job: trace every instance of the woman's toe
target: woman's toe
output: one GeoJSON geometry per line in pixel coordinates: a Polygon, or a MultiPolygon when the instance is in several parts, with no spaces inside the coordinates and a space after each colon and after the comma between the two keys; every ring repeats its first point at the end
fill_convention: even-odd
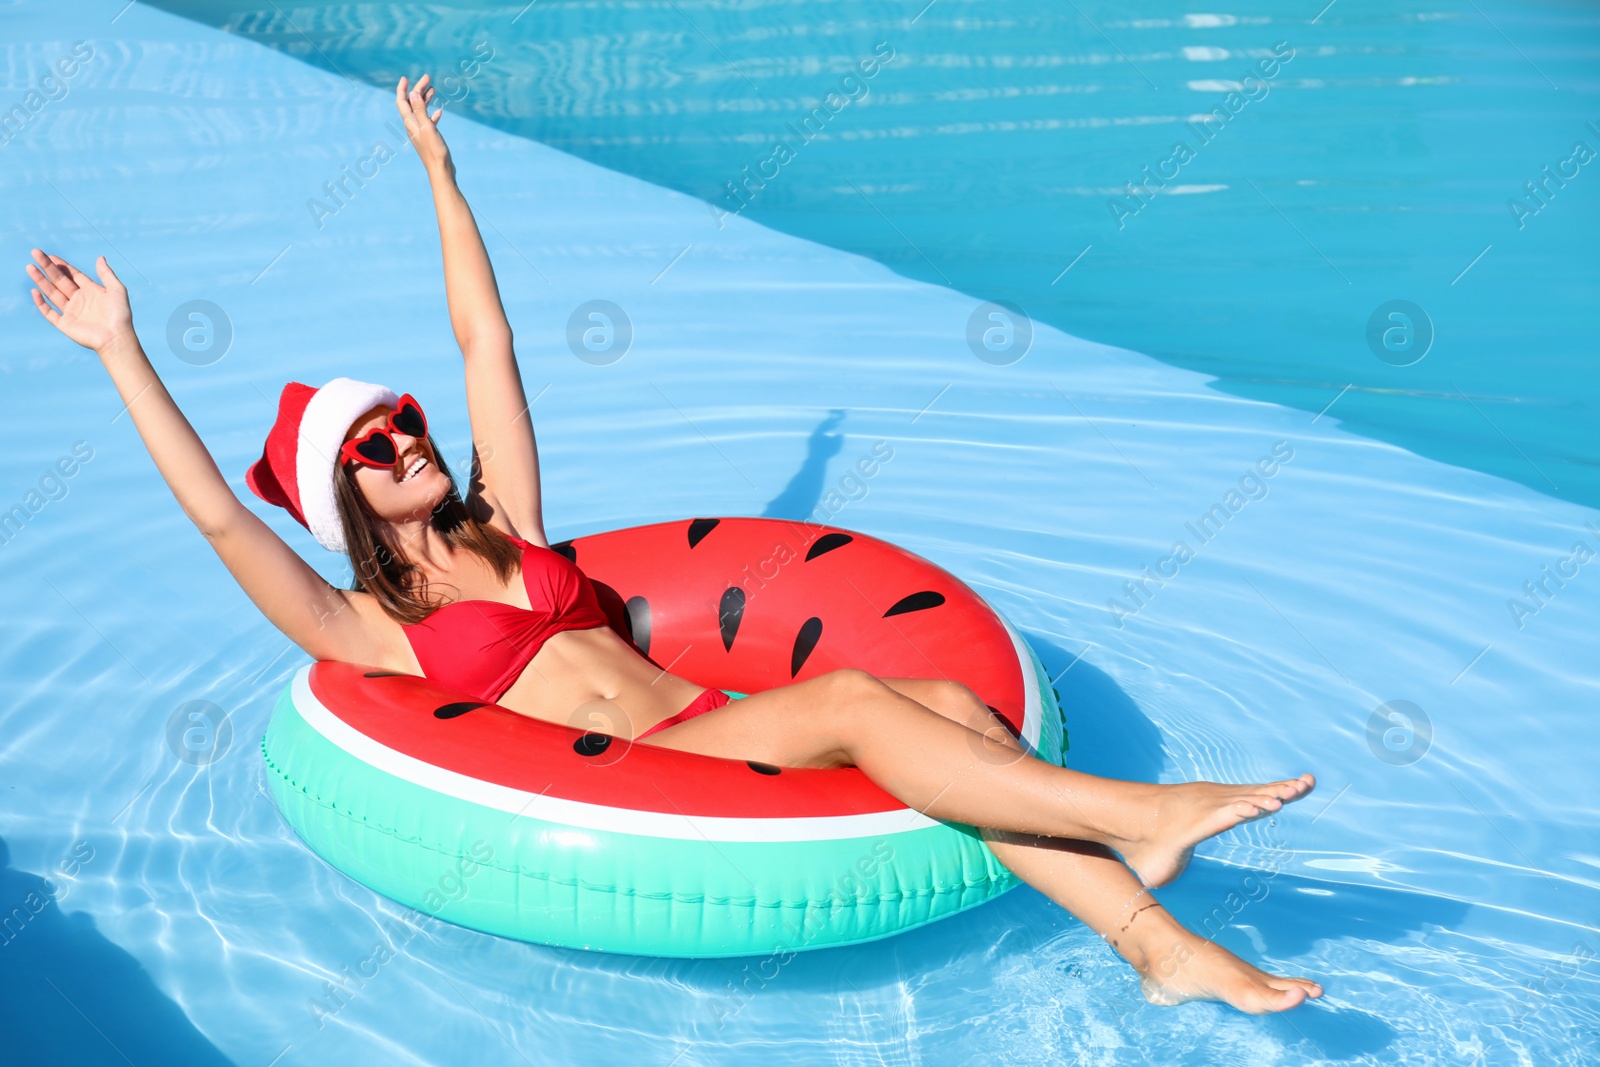
{"type": "Polygon", "coordinates": [[[1244,800],[1246,808],[1250,808],[1250,814],[1246,814],[1246,819],[1258,819],[1265,814],[1273,813],[1283,806],[1283,801],[1275,797],[1270,797],[1265,793],[1260,793],[1254,797],[1249,797],[1244,800]]]}
{"type": "Polygon", "coordinates": [[[1303,991],[1306,996],[1313,997],[1321,995],[1322,990],[1319,984],[1311,980],[1297,977],[1279,978],[1275,977],[1270,983],[1275,988],[1282,991],[1291,992],[1297,990],[1303,991]]]}
{"type": "Polygon", "coordinates": [[[1269,981],[1256,988],[1248,1006],[1240,1005],[1246,1010],[1256,1014],[1281,1011],[1294,1007],[1306,999],[1306,992],[1303,988],[1296,986],[1281,988],[1269,981]]]}

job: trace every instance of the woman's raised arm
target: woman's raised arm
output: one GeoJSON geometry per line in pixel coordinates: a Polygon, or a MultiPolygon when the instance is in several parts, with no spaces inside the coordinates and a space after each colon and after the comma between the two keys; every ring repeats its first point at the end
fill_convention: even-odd
{"type": "Polygon", "coordinates": [[[190,424],[177,407],[146,356],[133,329],[131,310],[126,290],[103,256],[96,259],[96,271],[104,285],[97,284],[65,260],[34,248],[28,274],[38,288],[31,292],[35,304],[47,320],[75,342],[96,352],[118,390],[124,404],[164,478],[188,517],[208,536],[233,520],[242,506],[190,424]]]}
{"type": "Polygon", "coordinates": [[[430,114],[429,107],[434,92],[425,73],[408,93],[405,77],[397,82],[396,103],[412,142],[428,174],[439,224],[448,307],[453,330],[464,358],[469,415],[482,486],[481,497],[491,510],[499,512],[522,538],[546,546],[538,458],[529,409],[514,354],[512,335],[500,298],[490,260],[472,214],[455,181],[455,167],[437,126],[443,111],[430,114]]]}
{"type": "Polygon", "coordinates": [[[426,73],[408,92],[404,76],[397,83],[396,103],[412,143],[429,176],[440,232],[446,292],[450,320],[458,345],[465,353],[478,344],[510,342],[510,327],[501,301],[491,263],[472,214],[457,185],[454,164],[437,125],[443,111],[428,113],[434,93],[426,73]]]}
{"type": "Polygon", "coordinates": [[[134,333],[127,292],[102,255],[95,263],[100,285],[63,259],[35,250],[27,272],[37,288],[30,292],[41,315],[72,340],[96,352],[113,381],[156,466],[183,509],[257,606],[282,632],[313,657],[385,666],[387,644],[374,597],[333,587],[236,497],[214,460],[157,375],[134,333]]]}

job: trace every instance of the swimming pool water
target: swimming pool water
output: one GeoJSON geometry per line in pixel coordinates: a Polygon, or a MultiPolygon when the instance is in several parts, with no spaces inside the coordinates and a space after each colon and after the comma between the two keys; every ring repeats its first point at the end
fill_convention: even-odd
{"type": "Polygon", "coordinates": [[[177,14],[114,2],[61,10],[31,1],[2,4],[5,101],[15,102],[81,40],[94,55],[0,150],[9,285],[0,296],[6,469],[0,504],[30,509],[1,547],[1,906],[15,917],[0,938],[0,1062],[306,1064],[374,1056],[398,1063],[1082,1063],[1587,1063],[1599,1043],[1595,749],[1597,569],[1573,546],[1600,548],[1586,355],[1595,201],[1586,167],[1518,232],[1504,203],[1593,118],[1594,15],[1576,6],[1443,5],[1400,13],[1343,0],[1322,12],[1153,15],[1085,6],[1079,23],[1023,5],[888,7],[608,5],[200,8],[177,14]],[[416,918],[331,870],[295,839],[263,792],[257,744],[276,695],[304,658],[258,613],[172,500],[99,363],[37,318],[20,268],[37,244],[86,266],[103,251],[128,284],[145,349],[238,493],[334,582],[349,568],[244,488],[283,383],[352,375],[427,395],[440,442],[462,455],[469,436],[425,178],[392,133],[392,91],[373,86],[417,56],[443,67],[485,38],[496,47],[444,128],[499,273],[538,430],[551,538],[695,514],[811,515],[903,544],[969,581],[1032,641],[1067,703],[1075,766],[1120,778],[1241,780],[1315,771],[1319,790],[1278,817],[1210,842],[1163,901],[1249,960],[1324,982],[1324,1001],[1266,1020],[1212,1005],[1153,1008],[1109,948],[1032,889],[890,941],[798,957],[744,997],[745,961],[665,961],[543,949],[416,918]],[[1305,41],[1279,83],[1181,171],[1183,184],[1228,187],[1159,197],[1100,239],[1107,189],[1165,157],[1175,122],[1276,40],[1305,41]],[[897,55],[744,212],[713,215],[710,176],[732,176],[888,32],[897,55]],[[1421,304],[1438,327],[1434,350],[1411,367],[1391,367],[1365,346],[1366,315],[1389,298],[1421,304]],[[594,298],[618,303],[635,328],[626,356],[597,365],[568,347],[568,316],[594,298]],[[968,346],[973,311],[994,298],[1021,304],[1035,326],[1030,349],[1012,363],[968,346]],[[196,700],[225,711],[231,735],[213,762],[185,762],[170,730],[196,700]],[[182,327],[194,300],[215,304],[232,337],[185,348],[182,327]],[[1183,540],[1193,557],[1139,598],[1126,591],[1183,540]],[[1188,526],[1232,491],[1243,502],[1213,537],[1188,526]],[[879,439],[895,453],[867,482],[845,473],[879,439]],[[1293,451],[1270,478],[1250,474],[1276,448],[1293,451]],[[1390,734],[1395,710],[1428,729],[1390,734]],[[347,167],[368,177],[330,200],[347,167]]]}
{"type": "Polygon", "coordinates": [[[1600,195],[1588,160],[1600,153],[1595,63],[1600,33],[1592,6],[1559,3],[1399,5],[1375,0],[1234,4],[1225,12],[1181,12],[1164,3],[1097,5],[948,0],[926,3],[475,3],[341,5],[161,0],[159,4],[355,80],[389,88],[425,54],[449,77],[452,106],[488,124],[700,198],[711,208],[875,259],[908,277],[1019,305],[1032,319],[1217,377],[1214,389],[1319,413],[1356,432],[1593,507],[1600,504],[1600,446],[1591,430],[1599,402],[1589,315],[1600,280],[1600,195]],[[1382,309],[1397,300],[1419,309],[1398,324],[1382,309]],[[1393,352],[1368,340],[1397,325],[1393,352]]]}

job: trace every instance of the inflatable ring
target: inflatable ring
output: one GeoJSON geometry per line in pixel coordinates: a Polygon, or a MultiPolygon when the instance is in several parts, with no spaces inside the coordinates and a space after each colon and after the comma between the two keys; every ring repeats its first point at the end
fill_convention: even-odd
{"type": "MultiPolygon", "coordinates": [[[[421,677],[331,660],[300,667],[280,697],[261,745],[273,798],[286,821],[317,855],[377,893],[443,920],[505,937],[558,946],[664,957],[732,957],[855,944],[906,931],[986,902],[1019,884],[971,826],[926,817],[879,788],[858,767],[798,770],[632,743],[599,730],[536,719],[447,690],[421,677]]],[[[588,574],[615,628],[653,662],[737,697],[853,666],[881,677],[943,677],[967,683],[1037,757],[1060,764],[1067,743],[1057,697],[1037,656],[1012,627],[967,585],[930,561],[863,533],[795,521],[753,518],[695,518],[598,533],[553,545],[588,574]]]]}

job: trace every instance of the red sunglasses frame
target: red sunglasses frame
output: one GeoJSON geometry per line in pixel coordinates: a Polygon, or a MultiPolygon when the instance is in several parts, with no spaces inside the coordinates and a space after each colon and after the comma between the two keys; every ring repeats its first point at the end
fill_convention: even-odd
{"type": "Polygon", "coordinates": [[[423,425],[422,433],[408,436],[425,437],[427,433],[427,418],[420,404],[411,394],[407,393],[399,398],[395,408],[382,426],[375,427],[359,437],[344,442],[340,451],[340,461],[354,461],[367,466],[383,469],[393,467],[400,459],[400,449],[392,434],[397,430],[395,419],[400,416],[408,404],[415,410],[423,425]],[[361,454],[358,447],[367,443],[376,437],[388,438],[395,457],[387,462],[381,462],[361,454]]]}

